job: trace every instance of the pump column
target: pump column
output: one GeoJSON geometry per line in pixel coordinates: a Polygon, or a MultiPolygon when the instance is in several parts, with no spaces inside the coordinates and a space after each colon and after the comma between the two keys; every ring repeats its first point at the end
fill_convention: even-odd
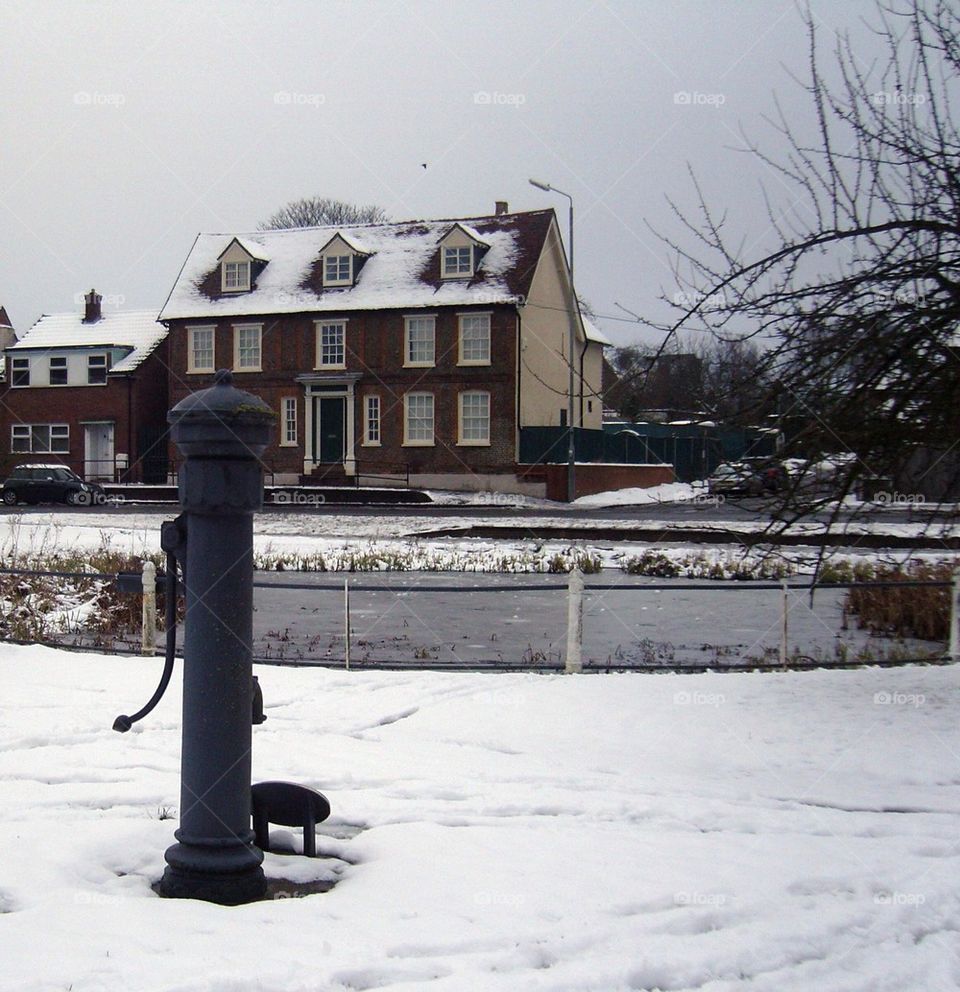
{"type": "Polygon", "coordinates": [[[252,658],[252,513],[262,505],[263,481],[259,458],[269,441],[274,415],[261,399],[233,387],[230,372],[220,371],[214,387],[190,395],[168,413],[173,439],[185,459],[179,475],[179,498],[186,525],[184,583],[186,595],[180,825],[175,834],[178,842],[166,851],[167,866],[159,888],[162,896],[199,899],[233,906],[263,897],[266,885],[262,869],[263,854],[255,845],[250,823],[252,658]]]}

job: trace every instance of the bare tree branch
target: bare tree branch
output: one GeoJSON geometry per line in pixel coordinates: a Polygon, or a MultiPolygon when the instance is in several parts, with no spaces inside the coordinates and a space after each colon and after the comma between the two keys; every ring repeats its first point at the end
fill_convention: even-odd
{"type": "Polygon", "coordinates": [[[269,230],[334,225],[346,225],[381,222],[387,220],[386,212],[378,206],[357,206],[330,198],[306,197],[289,203],[259,224],[259,230],[269,230]]]}

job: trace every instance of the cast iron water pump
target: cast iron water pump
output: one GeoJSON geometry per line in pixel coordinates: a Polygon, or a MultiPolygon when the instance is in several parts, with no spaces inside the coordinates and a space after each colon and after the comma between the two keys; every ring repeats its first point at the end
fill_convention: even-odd
{"type": "Polygon", "coordinates": [[[179,496],[182,512],[176,530],[165,531],[165,548],[181,561],[185,591],[185,613],[180,823],[175,844],[166,851],[167,866],[159,887],[162,896],[199,899],[224,904],[240,904],[263,897],[266,889],[261,850],[255,846],[251,822],[251,736],[253,568],[253,512],[263,505],[263,476],[259,458],[268,445],[275,415],[261,399],[234,387],[229,371],[219,371],[213,387],[189,395],[168,413],[173,439],[185,460],[179,472],[179,496]]]}

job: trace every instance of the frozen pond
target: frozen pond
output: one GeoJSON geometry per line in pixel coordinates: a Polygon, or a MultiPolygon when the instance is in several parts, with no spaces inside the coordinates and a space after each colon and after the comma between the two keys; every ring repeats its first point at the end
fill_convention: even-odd
{"type": "MultiPolygon", "coordinates": [[[[359,575],[257,573],[257,581],[277,586],[292,582],[304,589],[258,587],[255,592],[254,657],[266,660],[342,663],[345,651],[345,580],[350,584],[351,662],[356,664],[550,667],[563,665],[567,625],[566,576],[402,572],[359,575]]],[[[759,588],[764,584],[655,579],[632,577],[610,571],[588,577],[584,605],[583,663],[600,667],[735,666],[779,661],[783,596],[779,588],[759,588]]],[[[872,638],[856,628],[856,618],[843,619],[844,590],[820,589],[811,604],[809,592],[798,588],[788,593],[788,656],[803,663],[883,660],[895,645],[889,640],[872,638]]],[[[916,641],[903,646],[912,658],[936,654],[940,645],[916,641]]]]}

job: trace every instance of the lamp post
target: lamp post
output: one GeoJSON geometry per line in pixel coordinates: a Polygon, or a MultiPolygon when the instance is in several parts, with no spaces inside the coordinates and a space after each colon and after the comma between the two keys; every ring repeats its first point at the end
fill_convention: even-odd
{"type": "Polygon", "coordinates": [[[569,220],[568,255],[570,290],[568,355],[569,372],[568,391],[568,457],[567,494],[568,502],[573,502],[576,497],[575,466],[575,450],[574,415],[575,407],[575,381],[574,352],[576,344],[577,308],[574,279],[574,214],[573,199],[571,195],[547,183],[530,178],[530,184],[544,191],[556,193],[567,198],[569,203],[569,220]]]}

